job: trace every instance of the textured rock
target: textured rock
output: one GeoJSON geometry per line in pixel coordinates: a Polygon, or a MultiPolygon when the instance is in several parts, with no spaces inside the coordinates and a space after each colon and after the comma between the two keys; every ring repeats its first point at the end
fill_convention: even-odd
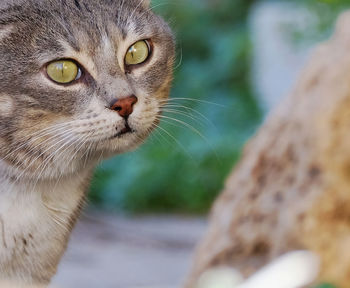
{"type": "Polygon", "coordinates": [[[246,277],[278,256],[288,251],[302,249],[311,250],[320,256],[322,261],[320,280],[337,284],[341,287],[350,287],[350,13],[346,13],[339,20],[335,35],[327,42],[318,47],[292,93],[269,117],[256,135],[246,147],[241,161],[227,182],[225,189],[214,205],[209,230],[198,248],[193,268],[187,286],[192,288],[201,273],[207,269],[218,266],[230,266],[239,269],[246,277]]]}

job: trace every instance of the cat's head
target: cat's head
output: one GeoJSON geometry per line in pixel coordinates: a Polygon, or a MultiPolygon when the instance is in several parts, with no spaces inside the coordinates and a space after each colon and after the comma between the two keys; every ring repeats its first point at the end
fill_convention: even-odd
{"type": "Polygon", "coordinates": [[[172,71],[175,54],[173,34],[165,22],[151,11],[149,0],[31,0],[27,1],[15,0],[6,0],[0,6],[0,91],[0,156],[7,165],[18,169],[17,173],[29,176],[54,177],[62,173],[71,173],[93,160],[128,151],[137,147],[157,125],[161,108],[168,96],[172,79],[172,71]]]}

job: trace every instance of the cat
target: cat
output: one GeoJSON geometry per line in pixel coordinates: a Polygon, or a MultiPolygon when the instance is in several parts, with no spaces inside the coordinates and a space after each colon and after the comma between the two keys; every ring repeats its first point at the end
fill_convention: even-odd
{"type": "Polygon", "coordinates": [[[66,248],[69,236],[83,206],[94,167],[103,159],[138,148],[158,124],[163,104],[167,101],[173,77],[173,67],[175,56],[175,38],[169,26],[163,19],[152,12],[149,0],[1,0],[0,9],[0,280],[20,285],[48,285],[66,248]]]}

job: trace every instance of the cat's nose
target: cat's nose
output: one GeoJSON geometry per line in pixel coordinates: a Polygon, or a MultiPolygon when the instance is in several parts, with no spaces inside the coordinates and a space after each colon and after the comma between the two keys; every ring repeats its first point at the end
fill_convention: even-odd
{"type": "Polygon", "coordinates": [[[122,117],[126,119],[133,113],[133,105],[137,103],[138,99],[136,96],[132,95],[125,98],[115,99],[117,100],[113,101],[110,107],[110,109],[116,111],[122,117]]]}

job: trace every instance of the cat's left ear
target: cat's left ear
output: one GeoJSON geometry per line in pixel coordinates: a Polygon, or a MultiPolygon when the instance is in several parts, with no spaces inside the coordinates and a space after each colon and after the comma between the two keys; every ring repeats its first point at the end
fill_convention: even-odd
{"type": "Polygon", "coordinates": [[[151,4],[151,0],[143,0],[143,3],[142,3],[145,8],[149,8],[151,4]]]}

